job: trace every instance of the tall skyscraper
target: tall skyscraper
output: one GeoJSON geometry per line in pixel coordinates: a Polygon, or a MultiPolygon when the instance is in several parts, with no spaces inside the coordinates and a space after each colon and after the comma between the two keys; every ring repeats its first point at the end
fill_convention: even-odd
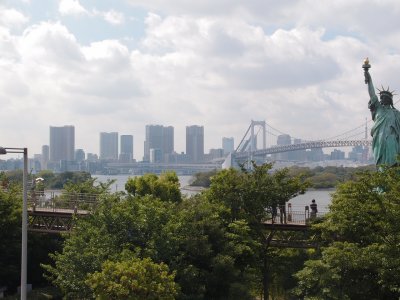
{"type": "Polygon", "coordinates": [[[234,139],[233,137],[227,138],[229,137],[223,137],[222,140],[222,148],[224,152],[225,155],[230,153],[234,151],[234,139]]]}
{"type": "Polygon", "coordinates": [[[191,126],[187,126],[186,129],[186,153],[189,157],[189,159],[193,162],[199,162],[203,161],[204,157],[204,127],[202,126],[193,125],[191,126]]]}
{"type": "MultiPolygon", "coordinates": [[[[284,135],[279,135],[277,138],[277,145],[280,146],[287,145],[291,145],[291,136],[287,134],[282,134],[284,135]]],[[[282,153],[278,153],[277,155],[277,159],[280,160],[289,160],[289,154],[288,152],[284,152],[282,153]]]]}
{"type": "Polygon", "coordinates": [[[170,126],[168,126],[163,128],[163,142],[162,155],[171,154],[174,152],[174,127],[170,126]]]}
{"type": "Polygon", "coordinates": [[[133,160],[133,135],[121,135],[120,138],[120,153],[119,160],[123,162],[129,162],[133,160]]]}
{"type": "Polygon", "coordinates": [[[150,161],[150,149],[158,150],[159,156],[160,154],[163,162],[164,156],[170,154],[174,153],[174,127],[170,126],[165,127],[161,125],[146,125],[145,129],[146,131],[146,139],[144,143],[144,161],[150,161]]]}
{"type": "Polygon", "coordinates": [[[75,153],[75,133],[74,126],[68,125],[62,127],[58,127],[50,126],[50,162],[69,161],[73,161],[75,153]]]}
{"type": "Polygon", "coordinates": [[[42,147],[41,164],[41,168],[42,170],[46,170],[47,169],[47,165],[49,161],[49,153],[50,153],[49,149],[49,145],[43,145],[42,147]]]}
{"type": "Polygon", "coordinates": [[[100,135],[100,159],[103,160],[117,160],[118,158],[118,133],[116,132],[101,132],[100,135]]]}

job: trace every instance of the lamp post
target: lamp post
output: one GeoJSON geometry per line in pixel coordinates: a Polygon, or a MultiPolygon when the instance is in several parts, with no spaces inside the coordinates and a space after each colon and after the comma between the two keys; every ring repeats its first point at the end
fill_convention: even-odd
{"type": "Polygon", "coordinates": [[[0,147],[0,156],[9,153],[16,153],[23,154],[23,195],[22,218],[22,224],[21,229],[22,233],[21,252],[21,300],[26,300],[27,292],[27,231],[27,218],[28,220],[27,211],[27,186],[28,164],[28,148],[20,148],[0,147]]]}

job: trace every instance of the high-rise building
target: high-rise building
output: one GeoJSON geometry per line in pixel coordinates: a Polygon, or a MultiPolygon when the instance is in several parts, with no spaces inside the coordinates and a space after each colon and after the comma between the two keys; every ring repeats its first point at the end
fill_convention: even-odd
{"type": "MultiPolygon", "coordinates": [[[[288,154],[289,160],[294,161],[305,161],[307,158],[306,150],[294,150],[296,151],[292,151],[288,152],[288,154]]],[[[293,143],[294,145],[303,143],[302,142],[302,140],[297,138],[294,138],[293,143]]]]}
{"type": "Polygon", "coordinates": [[[163,128],[163,140],[162,155],[164,156],[170,154],[172,154],[174,151],[174,127],[170,126],[167,126],[163,128]]]}
{"type": "Polygon", "coordinates": [[[121,135],[120,138],[120,153],[119,160],[123,162],[129,162],[133,160],[133,135],[121,135]]]}
{"type": "Polygon", "coordinates": [[[73,161],[75,153],[75,133],[74,126],[68,125],[62,127],[58,127],[50,126],[50,161],[57,163],[61,161],[73,161]]]}
{"type": "MultiPolygon", "coordinates": [[[[282,134],[284,135],[279,135],[277,138],[277,144],[278,146],[291,145],[291,136],[287,134],[282,134]]],[[[289,160],[289,153],[287,152],[277,153],[277,159],[280,160],[289,160]]]]}
{"type": "Polygon", "coordinates": [[[41,168],[42,170],[46,170],[47,169],[47,165],[49,161],[49,145],[43,145],[42,147],[41,168]]]}
{"type": "Polygon", "coordinates": [[[186,153],[189,157],[192,162],[202,162],[204,158],[204,127],[202,126],[193,125],[191,126],[187,126],[186,129],[186,153]]]}
{"type": "Polygon", "coordinates": [[[345,152],[337,149],[335,149],[331,152],[330,157],[330,159],[333,160],[344,160],[345,158],[345,152]]]}
{"type": "Polygon", "coordinates": [[[223,137],[222,140],[222,148],[225,155],[230,153],[234,151],[234,138],[232,137],[223,137]]]}
{"type": "Polygon", "coordinates": [[[161,156],[162,161],[164,161],[164,156],[174,153],[174,127],[170,126],[165,127],[161,125],[146,125],[145,129],[146,131],[146,138],[144,144],[144,161],[150,161],[150,150],[153,149],[157,151],[158,155],[162,155],[161,156]]]}
{"type": "Polygon", "coordinates": [[[75,161],[80,162],[84,161],[85,159],[85,153],[83,149],[76,149],[75,152],[75,161]]]}
{"type": "Polygon", "coordinates": [[[101,132],[100,135],[100,159],[103,160],[117,160],[118,158],[118,133],[116,132],[101,132]]]}

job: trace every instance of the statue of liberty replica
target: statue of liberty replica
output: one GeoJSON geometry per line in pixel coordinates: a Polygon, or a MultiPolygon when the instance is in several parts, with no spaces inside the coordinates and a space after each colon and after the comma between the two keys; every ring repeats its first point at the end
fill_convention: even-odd
{"type": "Polygon", "coordinates": [[[368,90],[370,98],[368,105],[374,122],[371,132],[373,139],[372,146],[375,163],[377,166],[382,165],[393,166],[398,164],[397,158],[400,153],[400,113],[393,105],[393,91],[389,91],[389,87],[386,89],[379,90],[379,100],[378,100],[369,70],[370,66],[368,58],[364,60],[363,68],[364,70],[365,82],[368,86],[368,90]]]}

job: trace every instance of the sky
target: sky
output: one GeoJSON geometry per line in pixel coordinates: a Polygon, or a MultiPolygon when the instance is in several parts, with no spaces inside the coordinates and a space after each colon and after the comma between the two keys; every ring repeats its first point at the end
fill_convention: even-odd
{"type": "Polygon", "coordinates": [[[265,121],[271,126],[294,137],[310,140],[324,139],[335,136],[359,126],[371,119],[367,104],[369,99],[362,68],[365,57],[369,57],[371,65],[370,70],[375,86],[400,90],[400,1],[396,0],[279,0],[116,0],[112,1],[92,0],[0,0],[0,145],[4,147],[28,147],[31,155],[41,152],[41,146],[49,143],[49,126],[75,125],[75,147],[84,149],[86,153],[99,153],[99,132],[115,132],[134,135],[134,158],[142,160],[145,124],[157,124],[175,127],[175,151],[185,152],[185,128],[189,125],[203,125],[205,133],[205,150],[221,147],[222,137],[235,137],[235,147],[253,120],[265,121]]]}

